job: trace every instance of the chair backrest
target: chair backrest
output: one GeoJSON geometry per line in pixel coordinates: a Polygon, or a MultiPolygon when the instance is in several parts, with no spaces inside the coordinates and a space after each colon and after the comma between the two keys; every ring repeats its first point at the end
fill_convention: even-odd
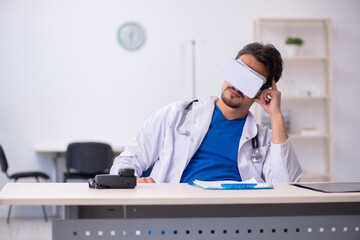
{"type": "Polygon", "coordinates": [[[2,172],[7,173],[8,167],[8,165],[5,154],[1,145],[0,146],[0,163],[2,172]]]}
{"type": "Polygon", "coordinates": [[[112,148],[109,144],[96,142],[75,142],[68,145],[66,155],[66,162],[68,173],[70,169],[74,169],[81,173],[86,173],[91,174],[104,172],[109,170],[112,164],[113,154],[112,148]]]}

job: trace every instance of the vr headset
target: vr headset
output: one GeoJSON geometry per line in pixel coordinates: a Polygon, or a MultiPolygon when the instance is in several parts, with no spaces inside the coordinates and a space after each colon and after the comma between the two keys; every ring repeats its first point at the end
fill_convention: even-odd
{"type": "Polygon", "coordinates": [[[240,91],[250,98],[254,98],[259,90],[263,90],[270,87],[266,82],[265,77],[261,75],[241,61],[240,59],[236,60],[232,58],[228,58],[221,68],[219,72],[220,77],[232,85],[240,91]]]}

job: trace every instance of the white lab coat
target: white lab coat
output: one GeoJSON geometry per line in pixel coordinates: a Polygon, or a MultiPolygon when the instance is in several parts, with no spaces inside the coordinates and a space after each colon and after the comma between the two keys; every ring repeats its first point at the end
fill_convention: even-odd
{"type": "MultiPolygon", "coordinates": [[[[154,166],[150,176],[158,183],[179,183],[184,170],[194,154],[200,146],[209,128],[211,122],[215,104],[218,98],[214,97],[208,97],[193,103],[192,107],[180,129],[183,131],[191,131],[189,136],[179,134],[176,129],[184,112],[184,108],[190,102],[179,102],[170,104],[163,108],[145,122],[141,130],[133,140],[115,160],[110,172],[110,174],[117,174],[119,168],[134,168],[137,176],[139,176],[154,163],[154,166]]],[[[238,168],[242,179],[247,180],[254,177],[258,182],[292,182],[299,181],[301,174],[301,168],[289,138],[284,144],[273,144],[271,141],[271,131],[266,127],[264,128],[256,124],[253,114],[249,111],[244,127],[238,150],[238,168]],[[252,143],[251,139],[255,137],[258,131],[259,147],[263,158],[261,162],[253,163],[249,158],[249,154],[252,147],[252,143]]]]}

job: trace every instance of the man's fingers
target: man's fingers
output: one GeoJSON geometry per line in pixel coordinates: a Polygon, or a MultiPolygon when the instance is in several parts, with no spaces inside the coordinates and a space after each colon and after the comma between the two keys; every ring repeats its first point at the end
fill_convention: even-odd
{"type": "Polygon", "coordinates": [[[276,83],[274,77],[272,80],[272,88],[273,90],[277,90],[277,88],[276,83]]]}
{"type": "MultiPolygon", "coordinates": [[[[272,98],[272,95],[271,97],[273,90],[269,89],[265,89],[267,90],[262,91],[261,95],[259,96],[258,100],[263,104],[269,103],[272,98]]],[[[257,102],[255,98],[254,100],[257,102]]]]}
{"type": "Polygon", "coordinates": [[[150,177],[146,177],[148,178],[145,178],[147,183],[155,183],[155,181],[150,177]]]}
{"type": "Polygon", "coordinates": [[[155,183],[155,181],[150,177],[142,177],[144,178],[137,177],[137,183],[155,183]]]}

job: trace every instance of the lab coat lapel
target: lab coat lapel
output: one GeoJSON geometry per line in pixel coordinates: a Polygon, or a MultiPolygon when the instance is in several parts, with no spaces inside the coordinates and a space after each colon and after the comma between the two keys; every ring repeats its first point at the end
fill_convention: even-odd
{"type": "Polygon", "coordinates": [[[251,139],[255,137],[258,131],[253,113],[249,112],[245,123],[242,135],[239,146],[238,153],[238,162],[239,170],[242,180],[248,180],[253,177],[254,177],[257,182],[264,182],[261,178],[261,173],[259,173],[259,168],[262,169],[262,163],[257,163],[256,167],[253,162],[249,158],[249,154],[252,147],[251,139]]]}
{"type": "Polygon", "coordinates": [[[243,144],[256,136],[257,132],[257,128],[254,115],[250,112],[248,112],[248,116],[247,116],[245,124],[243,130],[242,136],[240,140],[239,149],[240,150],[243,144]]]}
{"type": "Polygon", "coordinates": [[[215,97],[210,97],[210,99],[206,99],[205,101],[194,104],[191,113],[191,122],[192,120],[191,127],[190,142],[189,146],[186,164],[187,165],[200,146],[202,142],[208,131],[212,119],[215,103],[219,99],[215,97]]]}

